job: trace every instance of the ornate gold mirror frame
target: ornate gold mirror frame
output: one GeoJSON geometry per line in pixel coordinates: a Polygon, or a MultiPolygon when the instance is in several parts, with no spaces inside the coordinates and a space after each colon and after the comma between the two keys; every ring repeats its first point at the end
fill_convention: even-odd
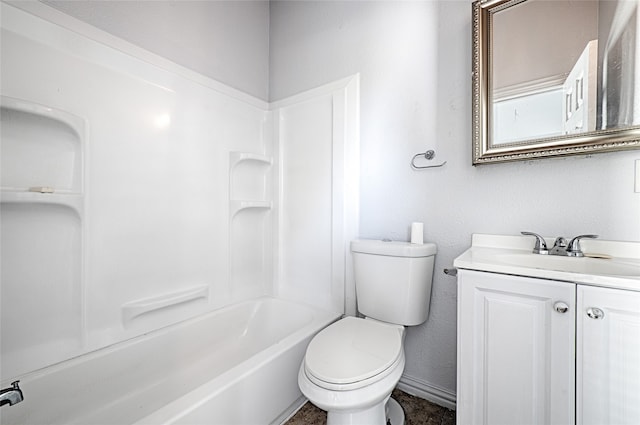
{"type": "MultiPolygon", "coordinates": [[[[640,149],[640,126],[636,125],[619,128],[589,131],[577,134],[567,134],[550,137],[494,143],[493,114],[494,97],[493,80],[493,29],[494,15],[526,1],[545,1],[543,0],[477,0],[472,5],[472,50],[472,64],[473,68],[472,81],[472,99],[473,165],[510,161],[525,160],[568,155],[580,155],[634,149],[640,149]]],[[[640,58],[638,58],[638,67],[634,68],[636,74],[640,73],[640,58]]],[[[544,32],[545,22],[539,24],[539,28],[544,32]]],[[[634,19],[640,19],[639,15],[634,19]]]]}

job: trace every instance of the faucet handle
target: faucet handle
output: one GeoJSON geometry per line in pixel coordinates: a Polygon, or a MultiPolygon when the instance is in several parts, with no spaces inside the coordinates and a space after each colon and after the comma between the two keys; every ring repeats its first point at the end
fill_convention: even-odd
{"type": "Polygon", "coordinates": [[[566,250],[568,256],[577,257],[583,257],[584,255],[579,244],[580,240],[585,238],[594,239],[598,237],[598,235],[587,234],[585,235],[580,235],[575,237],[570,241],[566,250]]]}
{"type": "Polygon", "coordinates": [[[533,253],[538,254],[544,254],[542,255],[548,254],[548,250],[545,239],[541,236],[538,234],[532,232],[528,232],[522,231],[521,234],[527,236],[532,236],[536,237],[536,242],[533,251],[533,253]]]}

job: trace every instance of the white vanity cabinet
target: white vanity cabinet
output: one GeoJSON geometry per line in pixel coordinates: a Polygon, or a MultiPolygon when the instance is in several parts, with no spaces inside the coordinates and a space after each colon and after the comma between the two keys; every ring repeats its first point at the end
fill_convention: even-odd
{"type": "Polygon", "coordinates": [[[457,424],[489,425],[506,424],[569,424],[574,422],[575,407],[575,315],[576,285],[571,283],[460,269],[458,273],[458,347],[457,424]]]}
{"type": "MultiPolygon", "coordinates": [[[[640,425],[640,242],[584,239],[578,249],[584,256],[542,255],[534,252],[539,240],[526,231],[525,236],[473,234],[471,247],[453,261],[458,273],[458,352],[457,419],[459,425],[539,424],[596,425],[640,425]]],[[[541,238],[550,247],[556,238],[541,238]]]]}
{"type": "Polygon", "coordinates": [[[583,285],[567,282],[461,269],[458,273],[458,385],[457,424],[527,424],[640,425],[640,292],[583,285]]]}
{"type": "Polygon", "coordinates": [[[599,425],[603,424],[630,425],[640,424],[640,292],[578,285],[577,294],[577,387],[577,423],[599,425]]]}

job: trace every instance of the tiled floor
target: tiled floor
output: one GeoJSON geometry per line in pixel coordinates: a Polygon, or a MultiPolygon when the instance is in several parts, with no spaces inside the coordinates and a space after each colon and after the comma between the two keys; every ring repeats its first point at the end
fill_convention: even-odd
{"type": "MultiPolygon", "coordinates": [[[[420,398],[408,394],[396,389],[392,395],[400,404],[403,408],[405,413],[405,425],[455,425],[455,411],[442,407],[420,398]]],[[[308,402],[284,425],[322,425],[326,424],[326,413],[308,402]]]]}

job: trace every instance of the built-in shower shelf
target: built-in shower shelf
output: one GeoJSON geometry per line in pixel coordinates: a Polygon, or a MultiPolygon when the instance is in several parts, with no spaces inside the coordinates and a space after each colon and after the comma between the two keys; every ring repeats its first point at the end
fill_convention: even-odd
{"type": "Polygon", "coordinates": [[[0,177],[4,189],[9,188],[16,190],[28,191],[32,187],[44,184],[54,187],[56,191],[76,193],[83,192],[83,158],[85,127],[85,120],[66,112],[24,100],[0,96],[0,129],[2,140],[2,155],[0,155],[0,177]]]}
{"type": "Polygon", "coordinates": [[[45,193],[22,191],[7,190],[3,189],[0,193],[0,202],[5,203],[26,203],[49,204],[54,204],[66,206],[74,210],[80,215],[82,215],[83,209],[83,197],[81,194],[71,193],[45,193]]]}
{"type": "Polygon", "coordinates": [[[272,158],[264,155],[246,152],[230,152],[230,162],[231,168],[235,167],[239,163],[247,161],[252,161],[260,164],[267,165],[271,165],[273,161],[272,158]]]}
{"type": "Polygon", "coordinates": [[[86,120],[71,113],[35,102],[0,95],[0,208],[0,218],[2,255],[0,256],[2,305],[0,319],[2,323],[1,348],[3,375],[16,376],[51,365],[79,354],[83,343],[83,305],[84,283],[83,279],[84,201],[84,156],[86,141],[86,120]]]}
{"type": "Polygon", "coordinates": [[[258,293],[263,293],[265,283],[273,273],[264,260],[270,256],[266,249],[271,245],[271,222],[269,213],[273,206],[272,197],[273,187],[272,157],[256,153],[246,152],[229,152],[229,270],[230,294],[232,301],[241,300],[258,293]]]}
{"type": "Polygon", "coordinates": [[[239,212],[245,210],[268,210],[272,209],[272,201],[264,201],[242,200],[231,200],[230,203],[230,217],[234,216],[239,212]]]}
{"type": "Polygon", "coordinates": [[[259,200],[270,199],[271,188],[269,183],[270,169],[273,162],[272,158],[265,155],[248,152],[229,152],[229,171],[230,197],[231,201],[240,199],[259,200]]]}

